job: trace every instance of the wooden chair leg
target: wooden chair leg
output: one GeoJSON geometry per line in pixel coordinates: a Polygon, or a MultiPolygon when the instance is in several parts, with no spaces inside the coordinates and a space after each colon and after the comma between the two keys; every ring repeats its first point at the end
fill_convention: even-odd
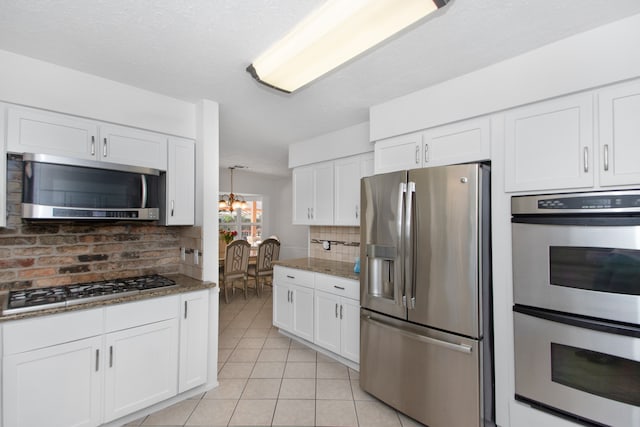
{"type": "Polygon", "coordinates": [[[224,292],[225,296],[225,300],[228,305],[229,303],[228,290],[228,286],[226,281],[223,281],[224,292]]]}
{"type": "Polygon", "coordinates": [[[248,281],[246,277],[243,280],[244,296],[245,301],[247,298],[247,283],[248,281]]]}

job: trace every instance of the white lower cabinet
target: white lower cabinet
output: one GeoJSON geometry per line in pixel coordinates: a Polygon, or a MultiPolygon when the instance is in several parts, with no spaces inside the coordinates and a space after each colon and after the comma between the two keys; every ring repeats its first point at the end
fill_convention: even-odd
{"type": "Polygon", "coordinates": [[[359,364],[359,283],[353,280],[317,273],[315,285],[314,312],[314,343],[359,364]]]}
{"type": "Polygon", "coordinates": [[[178,392],[180,393],[205,383],[207,378],[208,370],[207,356],[209,327],[208,322],[209,312],[208,308],[209,292],[205,290],[181,295],[180,343],[179,364],[179,377],[178,392]]]}
{"type": "Polygon", "coordinates": [[[347,359],[359,363],[359,285],[357,281],[329,275],[276,266],[274,270],[274,289],[273,312],[274,325],[281,329],[315,344],[347,359]]]}
{"type": "Polygon", "coordinates": [[[273,311],[274,325],[309,341],[313,341],[313,290],[305,287],[288,284],[274,285],[274,302],[273,311]]]}
{"type": "Polygon", "coordinates": [[[20,427],[45,426],[52,427],[87,427],[99,425],[101,421],[103,368],[102,336],[98,336],[3,357],[3,414],[2,418],[3,426],[20,427]]]}
{"type": "Polygon", "coordinates": [[[174,295],[92,309],[6,322],[2,326],[2,426],[21,427],[45,426],[50,427],[92,427],[112,421],[174,396],[178,393],[204,383],[207,373],[208,290],[174,295]]]}
{"type": "Polygon", "coordinates": [[[171,397],[177,395],[178,355],[178,319],[172,319],[111,333],[106,335],[105,397],[104,422],[111,421],[171,397]]]}

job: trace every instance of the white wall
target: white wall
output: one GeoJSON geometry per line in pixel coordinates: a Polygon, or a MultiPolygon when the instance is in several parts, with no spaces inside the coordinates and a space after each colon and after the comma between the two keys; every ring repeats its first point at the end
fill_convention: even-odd
{"type": "Polygon", "coordinates": [[[370,140],[374,141],[492,112],[632,78],[640,74],[640,56],[637,51],[640,38],[640,14],[559,41],[471,73],[370,108],[370,140]]]}
{"type": "Polygon", "coordinates": [[[289,167],[292,168],[303,165],[355,155],[367,152],[373,151],[374,147],[369,141],[369,123],[365,122],[292,144],[289,147],[289,167]]]}
{"type": "MultiPolygon", "coordinates": [[[[277,235],[281,242],[280,259],[286,259],[306,257],[308,253],[308,226],[292,225],[292,176],[284,177],[255,173],[247,170],[237,169],[234,172],[234,194],[259,194],[263,196],[263,208],[264,212],[263,231],[263,236],[277,235]]],[[[220,168],[220,192],[226,193],[230,192],[230,174],[228,168],[220,168]]]]}
{"type": "Polygon", "coordinates": [[[38,60],[0,50],[0,100],[94,119],[196,139],[196,109],[194,104],[137,88],[99,77],[38,60]]]}

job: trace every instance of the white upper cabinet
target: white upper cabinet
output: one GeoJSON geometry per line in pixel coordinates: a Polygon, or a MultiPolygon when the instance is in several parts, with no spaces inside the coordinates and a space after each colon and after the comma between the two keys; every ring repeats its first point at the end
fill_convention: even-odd
{"type": "Polygon", "coordinates": [[[7,118],[7,152],[48,154],[57,156],[100,161],[165,170],[167,166],[167,139],[166,135],[84,119],[73,116],[23,107],[9,106],[7,118]]]}
{"type": "Polygon", "coordinates": [[[360,226],[360,181],[362,177],[373,175],[373,164],[374,158],[373,153],[366,153],[364,154],[336,160],[334,164],[334,225],[356,226],[360,226]]]}
{"type": "Polygon", "coordinates": [[[168,143],[167,171],[165,176],[166,182],[166,204],[164,212],[165,217],[161,218],[161,222],[166,225],[193,225],[195,216],[195,146],[194,141],[186,139],[170,137],[168,143]]]}
{"type": "Polygon", "coordinates": [[[6,227],[7,216],[6,211],[6,188],[7,178],[6,169],[7,165],[6,158],[6,143],[5,139],[6,131],[6,109],[5,105],[0,103],[0,153],[4,161],[0,161],[0,227],[6,227]]]}
{"type": "Polygon", "coordinates": [[[100,133],[100,148],[98,154],[100,160],[108,162],[137,166],[146,167],[162,170],[167,170],[167,139],[166,135],[159,134],[126,127],[114,125],[101,124],[99,129],[100,133]]]}
{"type": "Polygon", "coordinates": [[[467,120],[453,124],[436,127],[425,131],[423,136],[422,167],[428,167],[476,161],[488,160],[490,156],[490,120],[487,116],[482,118],[467,120]]]}
{"type": "Polygon", "coordinates": [[[505,191],[550,190],[580,188],[587,188],[594,185],[593,99],[591,92],[538,103],[508,111],[505,115],[505,191]]]}
{"type": "Polygon", "coordinates": [[[422,155],[423,133],[421,132],[390,138],[375,143],[375,155],[374,165],[376,174],[422,167],[422,155]]]}
{"type": "Polygon", "coordinates": [[[21,107],[10,106],[8,110],[7,129],[7,151],[21,153],[37,153],[93,160],[98,159],[98,123],[71,116],[21,107]]]}
{"type": "Polygon", "coordinates": [[[325,162],[303,167],[295,168],[293,172],[293,224],[330,225],[333,223],[334,173],[333,170],[333,162],[325,162]]]}
{"type": "Polygon", "coordinates": [[[383,173],[395,171],[476,161],[490,160],[490,117],[481,117],[441,126],[410,134],[391,138],[376,142],[375,147],[375,173],[383,173]]]}
{"type": "Polygon", "coordinates": [[[600,136],[599,140],[600,158],[599,166],[600,184],[604,186],[640,184],[640,82],[636,81],[631,84],[623,84],[599,91],[599,124],[600,136]]]}

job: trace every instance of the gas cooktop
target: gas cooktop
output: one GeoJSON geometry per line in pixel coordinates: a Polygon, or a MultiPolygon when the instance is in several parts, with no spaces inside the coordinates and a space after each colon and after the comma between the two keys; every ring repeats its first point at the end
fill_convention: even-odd
{"type": "Polygon", "coordinates": [[[177,286],[173,280],[160,275],[149,275],[136,277],[62,286],[11,291],[7,296],[3,310],[3,314],[12,314],[45,309],[62,307],[104,299],[134,294],[158,288],[163,288],[177,286]]]}

